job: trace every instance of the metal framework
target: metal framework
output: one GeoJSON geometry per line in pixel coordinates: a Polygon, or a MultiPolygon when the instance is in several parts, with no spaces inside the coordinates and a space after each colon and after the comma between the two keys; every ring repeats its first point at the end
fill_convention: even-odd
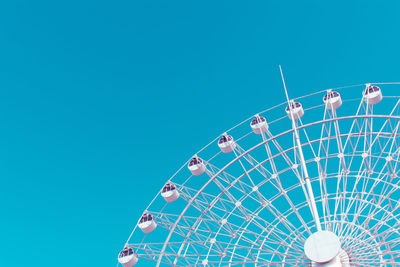
{"type": "Polygon", "coordinates": [[[305,113],[300,119],[291,121],[285,113],[286,102],[257,114],[268,121],[268,129],[258,135],[252,132],[249,124],[253,116],[225,132],[234,137],[235,147],[231,153],[222,153],[216,144],[221,135],[195,154],[205,161],[206,169],[201,176],[192,176],[187,168],[188,160],[167,182],[173,184],[179,192],[179,199],[168,204],[159,193],[145,210],[155,219],[158,228],[146,235],[136,226],[125,244],[138,254],[138,267],[148,261],[158,266],[315,266],[304,254],[304,243],[311,234],[323,230],[332,231],[340,240],[342,266],[377,266],[400,265],[400,192],[399,188],[400,124],[400,97],[385,96],[385,88],[394,89],[400,83],[373,83],[381,87],[384,97],[380,103],[372,105],[361,96],[366,84],[332,89],[341,93],[343,104],[338,110],[328,108],[321,99],[329,91],[323,90],[294,100],[302,103],[305,113]]]}

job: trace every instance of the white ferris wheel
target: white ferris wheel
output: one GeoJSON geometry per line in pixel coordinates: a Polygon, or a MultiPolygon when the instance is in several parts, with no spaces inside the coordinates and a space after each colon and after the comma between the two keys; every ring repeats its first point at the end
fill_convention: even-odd
{"type": "Polygon", "coordinates": [[[399,83],[374,83],[323,90],[306,96],[299,97],[265,110],[229,129],[198,152],[168,180],[158,194],[146,209],[118,256],[119,263],[125,267],[144,266],[400,266],[400,192],[399,188],[400,124],[400,96],[384,96],[385,88],[398,86],[399,83]]]}

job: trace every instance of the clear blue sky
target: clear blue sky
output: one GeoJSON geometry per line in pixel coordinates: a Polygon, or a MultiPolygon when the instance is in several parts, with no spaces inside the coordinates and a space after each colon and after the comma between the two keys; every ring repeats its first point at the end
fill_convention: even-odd
{"type": "Polygon", "coordinates": [[[115,266],[117,254],[141,213],[170,175],[196,151],[220,133],[253,114],[284,100],[278,66],[283,65],[289,89],[294,97],[325,88],[368,82],[399,81],[400,1],[101,1],[2,1],[0,5],[0,212],[0,266],[115,266]]]}

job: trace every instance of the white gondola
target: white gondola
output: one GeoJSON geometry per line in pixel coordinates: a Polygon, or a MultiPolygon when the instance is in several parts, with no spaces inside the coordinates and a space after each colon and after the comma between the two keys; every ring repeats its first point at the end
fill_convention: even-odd
{"type": "Polygon", "coordinates": [[[381,89],[377,86],[373,86],[369,84],[367,84],[366,88],[363,92],[363,98],[366,103],[369,104],[373,105],[379,103],[382,99],[383,98],[381,89]]]}
{"type": "Polygon", "coordinates": [[[220,148],[223,153],[228,153],[233,151],[236,147],[236,145],[232,136],[224,134],[219,140],[218,143],[219,148],[220,148]]]}
{"type": "Polygon", "coordinates": [[[131,267],[135,265],[138,261],[138,256],[137,254],[132,248],[126,247],[119,253],[118,260],[124,267],[131,267]]]}
{"type": "Polygon", "coordinates": [[[198,176],[204,173],[206,169],[206,167],[202,159],[196,156],[194,156],[190,162],[189,161],[188,167],[192,174],[193,175],[198,176]]]}
{"type": "Polygon", "coordinates": [[[138,225],[141,230],[145,233],[150,233],[154,231],[156,229],[157,225],[152,215],[146,212],[142,215],[142,216],[138,225]]]}
{"type": "Polygon", "coordinates": [[[328,90],[327,93],[323,98],[323,102],[325,103],[326,107],[326,109],[331,110],[335,110],[341,106],[342,105],[342,101],[341,97],[339,93],[334,91],[328,90]]]}
{"type": "Polygon", "coordinates": [[[267,131],[268,129],[268,124],[265,118],[259,116],[257,114],[251,122],[250,125],[252,129],[255,134],[261,134],[267,131]]]}
{"type": "Polygon", "coordinates": [[[289,102],[291,106],[287,105],[286,109],[285,109],[287,114],[289,118],[293,120],[293,119],[296,120],[300,118],[304,115],[304,111],[302,107],[301,103],[297,102],[294,102],[293,100],[289,102]]]}
{"type": "Polygon", "coordinates": [[[167,183],[163,188],[161,194],[161,195],[168,203],[176,201],[179,197],[180,195],[175,185],[171,183],[167,183]]]}

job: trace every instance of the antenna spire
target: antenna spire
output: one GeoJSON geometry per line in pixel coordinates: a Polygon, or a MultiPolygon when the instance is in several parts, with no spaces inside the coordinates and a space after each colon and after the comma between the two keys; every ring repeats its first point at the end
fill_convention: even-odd
{"type": "Polygon", "coordinates": [[[292,127],[294,131],[295,141],[296,142],[300,160],[302,168],[304,175],[304,179],[307,189],[305,193],[310,201],[310,208],[314,218],[316,225],[317,231],[322,231],[321,224],[313,192],[310,179],[308,173],[307,167],[305,161],[303,152],[298,131],[296,124],[296,119],[293,115],[292,110],[294,109],[294,105],[291,105],[289,99],[285,82],[281,65],[279,65],[280,71],[285,92],[288,104],[289,110],[291,114],[292,127]]]}
{"type": "Polygon", "coordinates": [[[289,101],[290,103],[287,90],[286,85],[284,78],[284,77],[281,65],[279,65],[279,67],[280,71],[283,84],[285,93],[287,99],[288,105],[290,104],[289,101]]]}

